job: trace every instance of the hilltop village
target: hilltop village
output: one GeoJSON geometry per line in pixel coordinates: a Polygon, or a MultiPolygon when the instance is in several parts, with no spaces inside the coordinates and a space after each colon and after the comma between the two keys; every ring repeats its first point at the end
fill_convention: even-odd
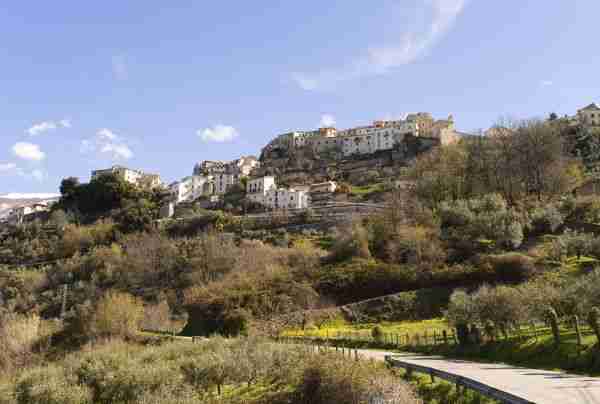
{"type": "MultiPolygon", "coordinates": [[[[167,196],[161,212],[161,218],[172,217],[178,205],[194,203],[205,209],[222,208],[228,203],[227,195],[234,195],[237,203],[244,203],[244,211],[285,210],[300,210],[329,203],[336,200],[336,192],[341,192],[346,184],[362,185],[383,178],[397,178],[401,172],[416,156],[436,148],[454,144],[464,137],[473,135],[457,131],[452,114],[445,119],[435,119],[429,112],[411,113],[401,120],[377,120],[368,125],[345,129],[326,127],[308,131],[293,131],[277,135],[261,150],[260,157],[249,155],[230,161],[202,161],[193,166],[192,174],[169,184],[164,184],[159,174],[153,174],[117,165],[109,168],[91,171],[91,180],[107,175],[113,175],[142,190],[158,190],[167,196]]],[[[16,225],[50,211],[54,199],[21,206],[12,210],[4,220],[16,225]]],[[[593,103],[577,111],[576,115],[562,117],[569,125],[593,128],[600,127],[600,107],[593,103]]],[[[498,126],[494,126],[482,134],[488,136],[498,136],[509,129],[498,126]]]]}

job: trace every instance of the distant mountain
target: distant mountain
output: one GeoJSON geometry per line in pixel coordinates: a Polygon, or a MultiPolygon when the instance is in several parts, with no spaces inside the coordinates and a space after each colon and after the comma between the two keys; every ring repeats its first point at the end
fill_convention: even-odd
{"type": "Polygon", "coordinates": [[[18,207],[40,202],[44,202],[57,201],[60,196],[59,194],[41,193],[8,193],[10,194],[0,195],[0,218],[7,216],[10,210],[18,207]]]}

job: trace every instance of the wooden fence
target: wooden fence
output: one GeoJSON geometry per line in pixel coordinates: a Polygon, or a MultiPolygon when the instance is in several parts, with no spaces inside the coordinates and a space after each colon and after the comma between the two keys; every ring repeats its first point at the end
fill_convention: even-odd
{"type": "MultiPolygon", "coordinates": [[[[459,343],[457,330],[452,328],[446,329],[430,329],[419,332],[385,332],[376,338],[372,335],[371,330],[359,331],[336,331],[314,334],[281,336],[281,339],[291,342],[299,342],[303,341],[326,344],[331,346],[364,347],[376,347],[390,349],[405,349],[422,346],[450,345],[459,343]]],[[[501,330],[497,329],[489,330],[482,326],[478,327],[478,339],[475,343],[490,341],[538,339],[544,336],[552,335],[551,327],[547,324],[538,322],[532,322],[501,330]]],[[[586,322],[573,316],[561,318],[559,324],[561,336],[575,334],[578,345],[582,346],[582,340],[576,336],[579,329],[579,335],[591,335],[593,331],[586,322]]]]}

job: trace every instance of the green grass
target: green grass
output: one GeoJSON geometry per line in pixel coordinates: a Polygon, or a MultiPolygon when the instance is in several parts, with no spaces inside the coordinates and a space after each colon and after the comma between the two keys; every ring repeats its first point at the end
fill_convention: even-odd
{"type": "MultiPolygon", "coordinates": [[[[489,404],[498,403],[498,401],[486,397],[476,392],[467,389],[462,392],[458,392],[454,384],[438,379],[434,382],[431,382],[430,376],[415,374],[408,380],[413,386],[425,403],[432,404],[489,404]]],[[[398,372],[406,378],[406,371],[398,372]]]]}
{"type": "Polygon", "coordinates": [[[371,184],[363,186],[350,186],[350,195],[354,197],[360,197],[364,198],[372,195],[373,194],[384,192],[385,188],[384,183],[374,183],[376,184],[371,184]]]}
{"type": "Polygon", "coordinates": [[[404,335],[409,334],[411,335],[427,333],[431,335],[435,332],[440,333],[444,330],[450,329],[445,320],[441,319],[436,319],[417,321],[387,322],[375,323],[367,323],[353,324],[337,319],[326,323],[319,328],[314,328],[303,330],[296,329],[284,331],[283,336],[306,337],[329,338],[343,337],[344,338],[370,338],[373,327],[380,326],[386,334],[404,335]]]}
{"type": "Polygon", "coordinates": [[[526,367],[554,370],[558,369],[578,373],[600,375],[600,347],[593,332],[581,323],[582,337],[581,345],[578,345],[576,333],[573,329],[561,326],[561,344],[556,348],[550,329],[537,327],[535,331],[528,327],[522,327],[519,333],[514,333],[507,339],[500,337],[495,342],[489,341],[477,346],[462,347],[454,344],[453,338],[448,338],[449,344],[445,346],[439,337],[443,330],[450,330],[443,318],[423,321],[373,324],[348,324],[341,321],[329,323],[320,328],[303,331],[299,330],[289,330],[282,334],[287,337],[305,337],[329,342],[338,346],[353,348],[400,350],[411,351],[486,362],[503,362],[526,367]],[[371,330],[377,325],[381,325],[386,336],[382,341],[375,341],[371,336],[371,330]],[[434,329],[438,336],[437,345],[431,345],[434,329]],[[412,337],[409,345],[404,342],[406,333],[412,337]],[[427,334],[429,345],[425,345],[422,336],[427,334]],[[422,337],[417,344],[413,338],[415,334],[422,337]],[[396,345],[396,336],[400,336],[401,347],[396,345]]]}

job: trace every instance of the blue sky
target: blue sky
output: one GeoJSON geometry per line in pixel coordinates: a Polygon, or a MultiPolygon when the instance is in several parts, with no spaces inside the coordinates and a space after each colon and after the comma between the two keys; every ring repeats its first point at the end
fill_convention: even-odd
{"type": "Polygon", "coordinates": [[[594,32],[600,18],[599,0],[501,0],[341,0],[289,2],[275,1],[125,1],[79,2],[59,0],[51,2],[9,2],[0,9],[0,192],[55,192],[63,176],[77,176],[87,182],[90,170],[117,163],[161,174],[167,182],[189,175],[195,162],[207,159],[232,159],[241,155],[258,154],[261,147],[280,131],[316,128],[323,119],[343,129],[380,118],[394,118],[408,112],[427,111],[442,119],[452,112],[459,128],[466,131],[488,127],[501,116],[526,117],[542,116],[552,111],[568,115],[592,101],[600,101],[600,54],[594,32]]]}

